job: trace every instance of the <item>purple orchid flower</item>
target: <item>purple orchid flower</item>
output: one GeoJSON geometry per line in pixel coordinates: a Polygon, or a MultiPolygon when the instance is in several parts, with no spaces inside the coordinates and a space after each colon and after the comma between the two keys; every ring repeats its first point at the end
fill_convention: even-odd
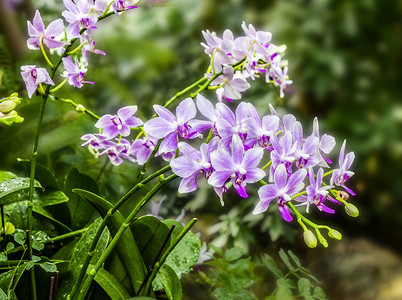
{"type": "Polygon", "coordinates": [[[287,76],[288,68],[286,65],[283,69],[279,67],[273,69],[274,78],[274,82],[278,84],[280,88],[280,97],[283,98],[284,96],[284,89],[289,85],[293,83],[293,81],[288,79],[288,74],[287,76]]]}
{"type": "MultiPolygon", "coordinates": [[[[243,92],[250,88],[250,85],[244,77],[238,73],[235,74],[233,67],[229,66],[225,66],[223,70],[223,74],[212,81],[211,85],[222,85],[223,93],[222,97],[229,101],[237,100],[241,99],[241,92],[243,92]]],[[[207,77],[212,77],[212,74],[206,74],[207,77]]]]}
{"type": "Polygon", "coordinates": [[[211,159],[212,165],[216,171],[209,177],[208,182],[211,186],[222,188],[229,178],[232,180],[233,185],[240,196],[244,198],[248,197],[245,187],[247,183],[253,183],[259,181],[266,175],[264,171],[258,167],[263,155],[263,148],[254,148],[244,151],[244,147],[240,137],[236,134],[232,137],[231,152],[230,156],[227,152],[220,148],[219,148],[211,153],[211,159]]]}
{"type": "Polygon", "coordinates": [[[325,200],[329,200],[335,203],[340,204],[340,202],[336,200],[329,196],[328,188],[329,189],[334,187],[327,185],[322,187],[323,177],[323,173],[324,173],[322,168],[319,169],[317,173],[317,177],[316,179],[312,168],[311,166],[309,169],[309,177],[310,185],[306,187],[307,196],[301,196],[295,199],[295,200],[299,202],[304,202],[298,205],[307,205],[306,211],[308,214],[310,204],[315,204],[320,211],[322,211],[333,214],[335,211],[324,204],[325,200]]]}
{"type": "Polygon", "coordinates": [[[200,147],[200,151],[195,149],[186,143],[182,142],[178,144],[178,148],[183,155],[175,159],[170,162],[170,166],[172,167],[172,171],[178,176],[183,178],[180,184],[179,189],[179,193],[187,193],[193,191],[197,189],[197,178],[201,171],[207,180],[208,180],[214,170],[211,164],[211,160],[210,156],[211,152],[217,149],[218,145],[219,138],[215,137],[207,144],[203,143],[200,147]]]}
{"type": "Polygon", "coordinates": [[[269,32],[260,31],[256,31],[256,30],[252,24],[248,24],[248,28],[245,22],[242,23],[242,28],[247,37],[250,39],[250,43],[255,42],[252,44],[256,47],[254,48],[256,52],[261,54],[265,54],[266,50],[269,46],[272,38],[272,34],[269,32]]]}
{"type": "Polygon", "coordinates": [[[68,42],[60,41],[55,40],[55,37],[61,35],[64,31],[64,25],[62,20],[58,19],[51,22],[46,29],[43,22],[39,11],[37,9],[32,23],[29,21],[27,21],[28,33],[30,37],[27,41],[28,46],[30,46],[34,49],[40,50],[40,38],[42,38],[42,42],[50,49],[54,49],[56,48],[63,47],[68,44],[68,42]]]}
{"type": "Polygon", "coordinates": [[[222,103],[217,103],[216,107],[217,111],[218,119],[215,126],[219,135],[228,146],[232,138],[235,134],[239,135],[243,141],[247,138],[247,134],[249,129],[250,122],[248,122],[250,112],[254,109],[251,103],[241,102],[236,109],[235,114],[232,111],[228,106],[222,103]]]}
{"type": "Polygon", "coordinates": [[[94,28],[98,28],[94,26],[97,22],[98,15],[96,9],[94,9],[94,4],[92,0],[80,0],[75,3],[71,0],[62,0],[67,10],[63,11],[62,14],[66,21],[70,24],[67,29],[67,33],[68,39],[71,39],[79,37],[81,28],[85,28],[87,29],[94,28]]]}
{"type": "Polygon", "coordinates": [[[313,134],[311,134],[319,139],[319,144],[318,144],[316,156],[318,157],[319,161],[319,165],[325,167],[329,167],[327,163],[332,163],[332,161],[322,156],[322,153],[329,154],[332,150],[334,147],[336,143],[335,138],[329,135],[325,134],[320,139],[319,130],[318,118],[316,117],[315,116],[313,123],[313,134]]]}
{"type": "Polygon", "coordinates": [[[225,30],[223,35],[223,39],[217,37],[213,31],[212,33],[208,31],[202,31],[206,43],[200,43],[205,48],[205,52],[211,57],[213,56],[213,63],[212,67],[215,72],[220,72],[223,65],[229,65],[235,63],[236,61],[231,55],[230,50],[234,40],[233,33],[229,30],[225,30]]]}
{"type": "Polygon", "coordinates": [[[250,113],[250,117],[248,121],[249,125],[248,127],[249,129],[247,133],[247,141],[246,139],[247,145],[251,142],[251,144],[256,143],[261,147],[266,148],[264,149],[272,150],[272,147],[268,147],[271,143],[271,135],[275,135],[277,133],[280,121],[279,117],[275,115],[268,115],[263,117],[262,120],[259,117],[257,111],[250,113]]]}
{"type": "Polygon", "coordinates": [[[37,69],[35,65],[29,65],[25,66],[21,66],[21,71],[22,69],[21,75],[26,85],[27,93],[28,93],[28,97],[31,98],[33,94],[36,90],[40,83],[46,83],[44,84],[54,85],[54,83],[51,79],[46,69],[44,68],[38,68],[37,69]]]}
{"type": "Polygon", "coordinates": [[[296,143],[293,143],[293,137],[290,131],[286,131],[279,141],[275,134],[271,134],[271,141],[273,149],[270,156],[272,161],[271,170],[271,178],[274,172],[274,171],[279,165],[284,164],[287,169],[289,174],[291,174],[291,167],[292,163],[296,160],[295,153],[297,145],[296,143]]]}
{"type": "Polygon", "coordinates": [[[75,62],[73,62],[71,57],[70,56],[62,58],[62,59],[64,66],[67,72],[66,76],[70,85],[80,88],[83,86],[83,83],[95,84],[95,82],[88,81],[84,81],[84,75],[88,69],[84,68],[80,68],[79,65],[78,59],[75,59],[75,62]]]}
{"type": "Polygon", "coordinates": [[[196,119],[189,121],[189,125],[198,133],[201,133],[208,129],[212,129],[213,130],[213,134],[218,135],[218,133],[215,125],[219,117],[219,115],[213,105],[210,101],[200,94],[198,94],[196,98],[196,103],[198,110],[202,115],[208,119],[209,120],[196,120],[196,119]]]}
{"type": "Polygon", "coordinates": [[[196,116],[196,108],[192,98],[186,98],[177,106],[176,111],[177,118],[167,109],[159,105],[153,105],[154,109],[159,117],[154,118],[146,122],[143,128],[146,133],[158,139],[164,138],[160,145],[159,152],[161,154],[173,152],[177,149],[177,139],[179,134],[184,139],[189,139],[197,137],[197,131],[191,128],[187,123],[196,116]]]}
{"type": "Polygon", "coordinates": [[[303,131],[302,126],[300,122],[296,122],[293,134],[294,140],[297,145],[294,155],[296,159],[296,166],[299,168],[307,168],[315,166],[319,162],[318,158],[314,155],[318,146],[319,140],[316,136],[309,136],[303,142],[303,131]]]}
{"type": "Polygon", "coordinates": [[[118,110],[117,115],[113,115],[107,114],[103,116],[99,119],[95,125],[95,127],[103,129],[103,133],[106,137],[110,139],[115,137],[119,135],[124,136],[128,136],[130,133],[130,128],[141,126],[144,122],[138,118],[133,116],[137,110],[137,106],[126,106],[118,110]]]}
{"type": "Polygon", "coordinates": [[[82,34],[80,39],[81,41],[81,43],[85,43],[82,47],[82,54],[86,64],[88,64],[87,51],[88,53],[88,51],[93,53],[102,55],[106,55],[106,53],[105,52],[101,50],[95,49],[95,42],[92,38],[89,33],[89,29],[82,34]]]}
{"type": "Polygon", "coordinates": [[[267,185],[261,187],[258,192],[260,199],[260,201],[254,209],[253,214],[259,214],[267,210],[271,201],[276,198],[278,198],[278,204],[279,210],[283,219],[290,223],[293,219],[286,204],[287,202],[291,201],[291,197],[300,191],[304,186],[303,180],[304,180],[307,174],[307,169],[299,169],[288,178],[287,170],[285,165],[281,164],[276,168],[274,175],[274,183],[267,185]]]}
{"type": "Polygon", "coordinates": [[[105,135],[97,134],[87,134],[81,137],[82,140],[87,140],[80,146],[83,147],[89,145],[91,148],[97,151],[108,147],[111,144],[108,144],[108,139],[105,135]]]}
{"type": "Polygon", "coordinates": [[[100,153],[99,156],[106,154],[108,155],[110,161],[113,165],[118,166],[123,162],[123,158],[135,163],[135,159],[131,157],[129,153],[130,151],[130,144],[129,140],[121,139],[119,143],[114,143],[110,141],[109,140],[110,145],[107,149],[100,153]]]}
{"type": "Polygon", "coordinates": [[[138,165],[144,165],[148,160],[155,148],[158,142],[158,139],[157,139],[150,136],[139,139],[138,139],[134,141],[131,147],[131,153],[136,157],[138,165]]]}
{"type": "Polygon", "coordinates": [[[355,157],[354,152],[350,152],[345,155],[347,156],[344,155],[346,143],[346,139],[344,141],[341,148],[339,156],[339,163],[340,169],[335,169],[333,173],[330,181],[330,185],[334,185],[341,186],[349,193],[354,196],[355,195],[356,195],[352,190],[344,185],[344,184],[350,177],[354,175],[354,172],[348,170],[353,162],[355,157]]]}
{"type": "Polygon", "coordinates": [[[137,8],[139,6],[134,6],[129,3],[133,1],[121,0],[114,0],[114,2],[112,5],[112,7],[114,11],[116,14],[120,11],[125,11],[131,9],[137,8]]]}

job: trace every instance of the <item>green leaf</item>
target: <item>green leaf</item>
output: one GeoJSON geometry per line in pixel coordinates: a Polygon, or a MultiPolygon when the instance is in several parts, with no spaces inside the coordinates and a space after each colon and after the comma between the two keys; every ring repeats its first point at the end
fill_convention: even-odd
{"type": "Polygon", "coordinates": [[[75,168],[73,168],[66,177],[64,190],[68,198],[69,198],[68,205],[71,216],[71,227],[73,230],[83,228],[96,217],[96,213],[93,207],[87,202],[82,200],[79,195],[71,191],[76,188],[87,190],[96,194],[99,194],[99,188],[97,182],[89,176],[85,174],[81,173],[75,168]]]}
{"type": "MultiPolygon", "coordinates": [[[[6,205],[7,204],[14,203],[27,200],[28,191],[30,186],[30,178],[19,177],[17,178],[9,179],[4,181],[0,183],[0,204],[6,205]]],[[[37,188],[43,189],[39,182],[34,181],[34,187],[37,188]]]]}
{"type": "Polygon", "coordinates": [[[21,245],[25,244],[26,234],[22,232],[17,232],[14,234],[14,238],[15,242],[21,245]]]}
{"type": "Polygon", "coordinates": [[[298,257],[290,250],[287,251],[288,254],[292,259],[296,265],[297,267],[301,267],[302,266],[300,261],[298,257]]]}
{"type": "Polygon", "coordinates": [[[314,289],[313,294],[314,297],[320,300],[326,300],[327,298],[325,292],[320,286],[316,286],[314,289]]]}
{"type": "Polygon", "coordinates": [[[41,268],[45,270],[47,272],[52,273],[57,271],[57,266],[53,263],[48,262],[44,262],[39,264],[41,268]]]}
{"type": "Polygon", "coordinates": [[[18,285],[17,284],[19,280],[23,274],[26,268],[28,263],[22,263],[21,265],[16,268],[6,272],[0,274],[0,288],[7,293],[10,291],[10,286],[12,283],[14,287],[18,285]]]}
{"type": "Polygon", "coordinates": [[[39,197],[35,197],[33,201],[34,205],[45,207],[59,204],[67,202],[69,199],[66,195],[66,194],[59,190],[50,190],[39,194],[39,197]]]}
{"type": "Polygon", "coordinates": [[[217,254],[218,254],[218,255],[223,257],[224,255],[222,248],[216,246],[212,244],[209,244],[210,248],[217,254]]]}
{"type": "MultiPolygon", "coordinates": [[[[35,179],[40,182],[43,187],[58,190],[60,189],[56,179],[54,175],[48,168],[44,166],[39,163],[36,163],[35,172],[35,179]]],[[[26,159],[18,159],[20,158],[16,159],[22,164],[25,170],[26,177],[27,176],[29,176],[31,167],[31,161],[26,159]]]]}
{"type": "Polygon", "coordinates": [[[11,172],[7,171],[0,171],[0,182],[2,182],[9,179],[17,178],[18,176],[15,174],[11,172]]]}
{"type": "Polygon", "coordinates": [[[300,278],[298,281],[298,289],[301,295],[305,297],[307,297],[311,295],[311,285],[310,281],[306,278],[300,278]]]}
{"type": "Polygon", "coordinates": [[[272,257],[267,254],[264,254],[262,262],[263,262],[264,266],[266,266],[276,277],[280,278],[284,277],[284,275],[281,269],[277,266],[275,261],[272,257]]]}
{"type": "MultiPolygon", "coordinates": [[[[153,216],[144,216],[139,218],[131,225],[131,229],[133,234],[136,238],[137,245],[140,252],[144,260],[144,262],[148,268],[151,266],[160,250],[164,241],[169,233],[169,228],[166,224],[162,222],[157,218],[153,216]]],[[[165,247],[164,252],[170,243],[168,242],[165,247]]]]}
{"type": "Polygon", "coordinates": [[[292,293],[292,292],[287,282],[284,278],[281,278],[276,281],[276,282],[278,289],[276,295],[277,299],[284,300],[293,300],[292,293]]]}
{"type": "MultiPolygon", "coordinates": [[[[77,280],[82,266],[88,254],[89,249],[96,232],[100,225],[103,220],[99,217],[88,229],[81,237],[79,241],[75,245],[72,251],[73,254],[68,268],[68,274],[62,284],[59,288],[61,294],[67,294],[71,291],[77,280]]],[[[95,250],[91,259],[90,263],[95,264],[102,254],[106,248],[109,240],[110,235],[108,230],[104,230],[96,246],[95,250]]]]}
{"type": "Polygon", "coordinates": [[[242,249],[238,247],[236,247],[226,250],[224,257],[225,257],[225,260],[230,261],[228,262],[239,259],[244,253],[242,249]]]}
{"type": "Polygon", "coordinates": [[[31,245],[33,249],[38,250],[36,251],[40,251],[44,249],[44,244],[40,242],[36,241],[33,241],[31,245]]]}
{"type": "Polygon", "coordinates": [[[3,289],[0,288],[0,300],[9,300],[8,296],[7,296],[3,290],[3,289]]]}
{"type": "MultiPolygon", "coordinates": [[[[201,243],[199,239],[196,235],[191,232],[188,232],[172,251],[167,258],[165,262],[168,265],[175,271],[180,279],[183,274],[187,274],[194,267],[197,262],[200,255],[201,243]]],[[[162,221],[170,227],[174,224],[176,225],[173,231],[171,239],[172,242],[183,229],[183,226],[177,221],[170,219],[162,221]]]]}
{"type": "MultiPolygon", "coordinates": [[[[131,230],[126,230],[123,234],[116,246],[116,249],[130,277],[133,286],[137,291],[145,277],[147,270],[131,230]]],[[[95,207],[102,217],[105,217],[107,213],[112,207],[111,203],[99,196],[88,191],[80,189],[74,189],[74,192],[90,202],[95,207]]],[[[113,237],[115,235],[123,224],[125,219],[118,210],[109,218],[108,227],[113,237]]]]}
{"type": "Polygon", "coordinates": [[[250,257],[242,259],[239,259],[236,261],[231,262],[228,266],[228,268],[227,268],[229,272],[238,272],[245,271],[250,268],[250,257]]]}
{"type": "Polygon", "coordinates": [[[165,264],[164,264],[159,271],[154,281],[153,282],[153,286],[156,287],[162,286],[169,300],[181,300],[182,298],[182,290],[180,281],[176,273],[172,268],[165,264]]]}
{"type": "Polygon", "coordinates": [[[7,259],[8,259],[6,255],[2,253],[0,253],[0,261],[7,261],[7,259]]]}
{"type": "Polygon", "coordinates": [[[71,232],[72,230],[67,226],[61,222],[55,219],[51,214],[46,208],[38,205],[34,202],[33,207],[33,212],[51,221],[58,229],[63,231],[66,232],[71,232]]]}
{"type": "Polygon", "coordinates": [[[112,300],[126,300],[129,296],[128,292],[125,289],[116,279],[113,275],[106,271],[106,270],[102,268],[100,269],[99,269],[94,278],[94,279],[102,288],[108,295],[111,299],[112,300]]]}
{"type": "Polygon", "coordinates": [[[6,246],[6,251],[9,251],[15,248],[15,246],[12,242],[8,242],[6,246]]]}
{"type": "Polygon", "coordinates": [[[281,250],[280,248],[279,255],[283,262],[290,271],[294,271],[295,269],[291,263],[289,258],[285,251],[282,249],[281,250]]]}

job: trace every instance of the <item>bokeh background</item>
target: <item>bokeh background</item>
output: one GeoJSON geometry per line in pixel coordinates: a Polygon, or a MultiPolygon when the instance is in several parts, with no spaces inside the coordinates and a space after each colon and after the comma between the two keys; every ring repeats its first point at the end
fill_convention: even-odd
{"type": "MultiPolygon", "coordinates": [[[[121,16],[108,19],[100,24],[96,37],[96,47],[107,52],[107,57],[91,55],[86,79],[97,83],[80,89],[65,88],[59,93],[87,106],[98,114],[113,113],[120,107],[135,104],[139,106],[139,115],[145,119],[152,115],[152,104],[163,103],[177,92],[201,77],[207,69],[208,59],[199,43],[203,41],[201,31],[207,29],[215,31],[220,35],[227,27],[235,33],[242,33],[241,22],[252,23],[257,29],[272,32],[274,44],[287,44],[286,58],[289,62],[289,73],[293,83],[282,100],[275,88],[257,80],[243,98],[254,103],[262,113],[267,112],[269,102],[281,113],[294,113],[302,123],[306,133],[311,130],[313,117],[319,117],[321,134],[326,132],[336,137],[338,151],[343,140],[347,138],[347,151],[354,151],[357,156],[352,168],[356,174],[349,182],[358,195],[350,200],[360,208],[360,218],[352,219],[340,209],[336,215],[328,218],[317,213],[311,216],[316,222],[332,225],[343,233],[343,241],[330,241],[329,249],[309,249],[304,245],[298,224],[283,224],[275,211],[258,219],[252,219],[249,214],[257,198],[241,201],[234,195],[226,197],[226,207],[220,207],[217,197],[206,187],[202,185],[198,194],[177,195],[175,187],[163,191],[167,198],[160,212],[165,216],[177,216],[184,206],[187,216],[197,216],[200,220],[197,230],[202,233],[201,238],[219,245],[236,245],[253,255],[268,253],[275,256],[279,248],[292,249],[326,285],[330,299],[402,299],[402,175],[402,104],[401,100],[402,64],[402,1],[350,0],[275,1],[253,0],[170,0],[151,8],[146,6],[121,16]]],[[[46,25],[65,9],[59,0],[0,0],[0,98],[18,90],[27,99],[19,73],[21,65],[31,64],[46,65],[38,52],[26,51],[26,19],[31,20],[36,9],[40,9],[46,25]]],[[[95,161],[86,150],[80,148],[80,136],[94,131],[93,120],[76,112],[65,104],[50,102],[46,112],[39,151],[39,161],[55,172],[61,182],[68,171],[74,166],[94,177],[98,176],[106,160],[95,161]]],[[[10,127],[0,126],[0,169],[22,174],[23,170],[15,158],[29,158],[39,106],[39,98],[31,98],[18,111],[26,120],[10,127]]],[[[108,165],[100,178],[104,195],[115,198],[126,190],[130,183],[130,172],[134,173],[137,167],[126,164],[117,168],[108,165]]],[[[194,299],[198,294],[196,284],[189,282],[194,299]]],[[[199,299],[208,297],[200,290],[199,299]]]]}

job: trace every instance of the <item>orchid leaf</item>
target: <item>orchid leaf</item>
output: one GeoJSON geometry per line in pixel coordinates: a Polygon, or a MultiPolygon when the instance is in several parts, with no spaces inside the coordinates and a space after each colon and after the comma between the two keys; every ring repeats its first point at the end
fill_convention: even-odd
{"type": "Polygon", "coordinates": [[[178,300],[182,299],[182,290],[180,281],[176,273],[172,268],[165,264],[164,264],[159,271],[156,276],[156,277],[153,282],[153,286],[156,287],[162,286],[169,300],[178,300]]]}
{"type": "Polygon", "coordinates": [[[94,278],[94,279],[105,292],[107,293],[111,300],[125,300],[130,297],[128,293],[125,289],[116,279],[113,275],[105,270],[106,269],[100,268],[102,269],[99,269],[94,278]]]}
{"type": "MultiPolygon", "coordinates": [[[[116,249],[121,259],[124,263],[126,269],[129,274],[135,290],[136,290],[140,287],[141,283],[145,277],[146,269],[142,258],[133,235],[130,230],[126,230],[116,246],[116,249]]],[[[109,210],[113,207],[111,203],[99,196],[86,190],[78,189],[74,189],[73,192],[90,202],[96,209],[102,217],[105,217],[109,210]]],[[[118,210],[109,218],[108,227],[112,236],[116,234],[124,222],[124,218],[118,210]]]]}
{"type": "MultiPolygon", "coordinates": [[[[0,183],[0,204],[6,205],[7,204],[14,203],[27,200],[28,192],[30,185],[30,178],[18,177],[19,178],[14,178],[6,180],[0,183]]],[[[35,188],[43,189],[40,183],[35,180],[34,185],[35,188]]]]}
{"type": "MultiPolygon", "coordinates": [[[[151,266],[158,254],[161,249],[163,243],[169,232],[169,227],[157,218],[153,216],[143,216],[138,219],[132,224],[131,229],[136,239],[137,244],[145,263],[148,268],[151,266]]],[[[168,247],[169,243],[167,243],[164,251],[168,247]]]]}

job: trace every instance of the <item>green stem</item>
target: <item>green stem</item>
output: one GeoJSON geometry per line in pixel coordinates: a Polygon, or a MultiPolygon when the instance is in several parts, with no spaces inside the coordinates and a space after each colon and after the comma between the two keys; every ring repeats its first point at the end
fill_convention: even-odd
{"type": "Polygon", "coordinates": [[[87,41],[80,44],[80,45],[73,50],[69,52],[68,51],[68,55],[72,55],[79,51],[84,45],[88,43],[87,41]]]}
{"type": "Polygon", "coordinates": [[[168,256],[181,240],[185,235],[190,230],[197,220],[196,218],[193,218],[188,224],[180,233],[173,242],[164,253],[157,263],[155,265],[150,276],[149,277],[147,282],[145,286],[145,293],[148,294],[152,283],[158,271],[159,271],[163,264],[166,260],[168,256]]]}
{"type": "Polygon", "coordinates": [[[39,39],[40,49],[45,59],[51,68],[54,68],[54,66],[50,60],[49,59],[43,46],[43,35],[41,35],[39,39]]]}
{"type": "Polygon", "coordinates": [[[60,88],[64,86],[64,85],[67,81],[68,80],[67,78],[63,80],[59,85],[54,88],[48,91],[51,93],[53,93],[60,89],[60,88]]]}
{"type": "Polygon", "coordinates": [[[272,160],[270,160],[267,164],[262,167],[262,170],[264,170],[272,164],[272,160]]]}
{"type": "Polygon", "coordinates": [[[137,214],[146,203],[158,192],[160,188],[178,177],[174,174],[165,179],[161,179],[140,201],[126,219],[106,249],[102,254],[95,266],[90,270],[79,292],[78,296],[78,300],[83,300],[85,297],[93,279],[98,271],[111,253],[126,229],[128,228],[134,219],[137,214]]]}
{"type": "Polygon", "coordinates": [[[100,117],[91,111],[86,108],[81,104],[77,104],[77,103],[70,99],[65,99],[54,96],[51,97],[55,99],[55,100],[72,105],[76,110],[77,111],[82,112],[86,114],[96,120],[99,120],[100,118],[100,117]]]}

